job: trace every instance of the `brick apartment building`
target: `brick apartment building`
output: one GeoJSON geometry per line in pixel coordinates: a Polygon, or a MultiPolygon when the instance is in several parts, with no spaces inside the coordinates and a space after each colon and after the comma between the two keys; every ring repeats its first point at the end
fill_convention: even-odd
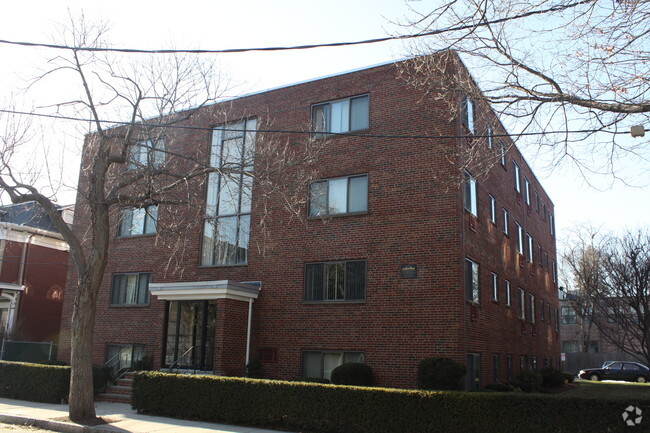
{"type": "MultiPolygon", "coordinates": [[[[211,154],[213,167],[235,145],[251,150],[267,128],[277,131],[317,131],[311,134],[275,133],[273,138],[298,148],[310,138],[324,146],[317,163],[315,181],[301,186],[309,197],[298,219],[276,209],[261,231],[260,184],[243,177],[239,183],[212,174],[190,190],[193,198],[204,207],[184,232],[181,267],[156,229],[182,212],[163,205],[146,209],[125,209],[113,219],[115,230],[97,309],[94,361],[98,364],[121,353],[132,359],[151,355],[155,369],[182,364],[225,375],[244,375],[247,359],[260,359],[267,378],[328,377],[335,366],[354,360],[372,366],[376,386],[415,387],[418,361],[431,356],[448,356],[468,365],[468,386],[504,380],[521,370],[559,364],[558,311],[555,262],[556,256],[552,202],[489,108],[456,93],[449,93],[448,100],[434,99],[400,79],[399,65],[391,63],[258,93],[206,107],[187,122],[212,129],[185,132],[178,144],[165,143],[166,151],[200,148],[211,154]],[[460,148],[481,145],[496,163],[480,178],[460,169],[460,148]],[[450,116],[449,99],[462,108],[457,116],[450,116]],[[330,135],[325,132],[352,132],[360,135],[330,135]]],[[[152,155],[148,163],[164,163],[165,155],[150,144],[140,146],[152,155]]],[[[83,230],[89,219],[78,201],[75,229],[83,230]]],[[[66,296],[63,324],[69,323],[73,296],[66,296]]]]}
{"type": "MultiPolygon", "coordinates": [[[[52,224],[46,213],[33,202],[0,207],[0,334],[3,338],[33,342],[58,342],[68,259],[68,245],[52,224]]],[[[63,207],[60,211],[67,215],[66,219],[72,222],[72,209],[63,207]]]]}

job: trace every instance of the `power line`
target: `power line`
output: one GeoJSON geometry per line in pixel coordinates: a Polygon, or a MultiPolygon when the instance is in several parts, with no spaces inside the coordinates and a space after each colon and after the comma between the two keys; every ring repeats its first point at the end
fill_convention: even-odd
{"type": "Polygon", "coordinates": [[[443,28],[415,34],[391,36],[367,39],[363,40],[313,44],[307,44],[291,46],[259,47],[220,49],[156,49],[152,50],[133,48],[118,48],[84,47],[59,44],[52,44],[23,41],[13,41],[0,39],[0,43],[21,46],[80,51],[95,52],[114,52],[132,54],[172,54],[176,53],[199,54],[228,54],[232,53],[281,51],[300,50],[317,48],[350,46],[379,43],[394,40],[406,40],[442,34],[451,32],[476,29],[478,27],[484,27],[509,21],[530,17],[541,14],[551,13],[573,8],[585,4],[591,3],[595,0],[582,0],[573,3],[553,6],[547,9],[529,11],[517,15],[504,17],[488,21],[483,21],[452,27],[443,28]]]}
{"type": "MultiPolygon", "coordinates": [[[[248,131],[261,133],[282,134],[311,135],[345,136],[367,138],[412,139],[449,139],[472,138],[484,138],[488,136],[479,134],[467,135],[411,135],[389,134],[371,134],[348,132],[329,132],[306,130],[262,129],[252,129],[248,131]]],[[[239,129],[235,129],[182,125],[168,124],[152,124],[136,122],[86,119],[60,115],[27,112],[12,110],[0,109],[0,113],[22,115],[49,118],[59,120],[67,120],[79,122],[108,124],[116,126],[136,126],[144,128],[155,128],[188,130],[207,131],[212,131],[216,129],[227,131],[240,131],[239,129]]],[[[535,136],[555,134],[567,134],[596,133],[600,132],[615,135],[625,135],[630,133],[627,131],[614,131],[594,129],[588,129],[584,130],[566,130],[531,132],[496,134],[491,134],[490,137],[514,137],[535,136]]]]}

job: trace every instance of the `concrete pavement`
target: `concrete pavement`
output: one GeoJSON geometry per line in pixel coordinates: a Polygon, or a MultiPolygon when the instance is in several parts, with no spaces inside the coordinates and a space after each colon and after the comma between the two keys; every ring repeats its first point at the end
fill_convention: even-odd
{"type": "Polygon", "coordinates": [[[68,410],[68,404],[50,404],[0,398],[0,422],[11,424],[19,424],[32,425],[49,430],[68,433],[110,433],[123,432],[146,433],[274,433],[281,432],[250,427],[244,427],[161,417],[137,414],[128,404],[108,402],[95,402],[96,415],[111,422],[107,424],[96,426],[85,426],[66,421],[68,410]]]}

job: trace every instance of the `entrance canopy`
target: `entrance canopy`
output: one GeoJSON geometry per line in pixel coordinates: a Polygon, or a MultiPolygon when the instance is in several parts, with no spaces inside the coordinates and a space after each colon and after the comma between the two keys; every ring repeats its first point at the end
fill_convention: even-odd
{"type": "Polygon", "coordinates": [[[151,294],[161,300],[177,301],[190,300],[200,300],[231,299],[245,301],[253,300],[258,298],[260,289],[260,284],[251,282],[242,283],[229,280],[221,280],[218,281],[182,282],[174,283],[149,283],[149,290],[151,294]]]}

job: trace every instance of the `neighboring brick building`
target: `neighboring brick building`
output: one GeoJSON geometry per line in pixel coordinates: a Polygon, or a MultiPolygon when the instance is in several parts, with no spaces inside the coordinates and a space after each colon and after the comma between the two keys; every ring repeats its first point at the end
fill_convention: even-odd
{"type": "MultiPolygon", "coordinates": [[[[225,147],[254,145],[255,130],[357,132],[368,136],[335,136],[316,133],[315,140],[325,145],[317,163],[318,181],[302,186],[311,199],[302,209],[303,222],[276,208],[260,232],[259,183],[252,185],[252,204],[246,179],[229,183],[215,175],[192,190],[195,200],[206,205],[205,222],[200,217],[184,231],[181,267],[167,244],[156,240],[156,226],[185,211],[163,206],[123,211],[121,220],[114,219],[116,230],[97,307],[94,362],[99,363],[125,350],[134,359],[150,354],[157,369],[177,362],[228,375],[244,375],[246,359],[260,358],[267,378],[327,377],[339,363],[358,360],[372,366],[376,386],[415,387],[418,361],[431,356],[448,356],[468,365],[468,384],[501,381],[523,368],[557,365],[560,353],[552,203],[518,150],[505,138],[483,138],[490,118],[492,134],[506,134],[490,109],[451,92],[448,97],[463,107],[462,115],[451,118],[448,102],[430,97],[401,80],[397,64],[388,64],[258,93],[204,108],[189,121],[193,126],[214,127],[212,131],[187,131],[174,150],[182,153],[185,148],[213,149],[213,165],[225,147]],[[460,175],[459,151],[466,146],[482,146],[495,162],[486,176],[460,175]],[[472,135],[473,139],[452,137],[472,135]]],[[[310,135],[277,133],[274,138],[298,148],[310,135]]],[[[151,164],[163,163],[165,155],[141,144],[135,155],[148,148],[151,164]]],[[[75,229],[82,230],[89,221],[78,201],[75,229]]],[[[69,323],[73,296],[65,296],[64,324],[69,323]]]]}
{"type": "MultiPolygon", "coordinates": [[[[0,334],[8,339],[35,342],[58,342],[68,259],[68,246],[54,227],[46,213],[33,202],[0,207],[0,334]]],[[[71,223],[72,209],[62,207],[60,211],[69,214],[71,223]]]]}

